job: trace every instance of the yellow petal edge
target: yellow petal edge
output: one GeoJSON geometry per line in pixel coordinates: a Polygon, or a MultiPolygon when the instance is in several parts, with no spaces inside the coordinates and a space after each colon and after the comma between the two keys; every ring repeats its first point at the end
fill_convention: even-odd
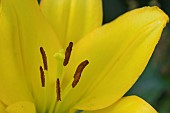
{"type": "Polygon", "coordinates": [[[145,101],[142,99],[136,96],[126,96],[128,97],[124,97],[114,104],[104,109],[93,111],[85,111],[82,113],[157,113],[157,111],[145,101]]]}

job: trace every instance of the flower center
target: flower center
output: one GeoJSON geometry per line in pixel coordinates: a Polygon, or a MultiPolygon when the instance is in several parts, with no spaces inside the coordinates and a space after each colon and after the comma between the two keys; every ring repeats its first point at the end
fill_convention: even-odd
{"type": "MultiPolygon", "coordinates": [[[[62,100],[61,91],[62,91],[60,85],[60,81],[63,81],[63,76],[62,76],[63,71],[63,67],[68,65],[67,64],[69,63],[69,58],[70,60],[73,44],[73,42],[70,42],[68,46],[65,51],[65,55],[63,49],[58,52],[54,55],[57,60],[57,77],[55,85],[56,83],[56,105],[57,103],[57,102],[62,100]]],[[[42,58],[43,62],[43,66],[44,67],[40,66],[40,71],[41,83],[42,87],[47,87],[45,86],[49,84],[46,84],[46,77],[44,72],[47,72],[49,67],[48,68],[47,57],[45,51],[43,47],[40,47],[40,51],[42,58]]],[[[87,61],[86,59],[85,61],[81,62],[78,66],[75,72],[73,77],[72,88],[75,88],[78,83],[79,83],[81,76],[82,73],[84,69],[89,63],[88,59],[87,61]]]]}

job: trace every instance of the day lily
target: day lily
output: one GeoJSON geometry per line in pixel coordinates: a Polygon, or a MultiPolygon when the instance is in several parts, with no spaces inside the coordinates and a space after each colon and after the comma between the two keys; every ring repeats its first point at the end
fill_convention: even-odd
{"type": "Polygon", "coordinates": [[[136,9],[126,13],[115,20],[114,21],[102,26],[102,0],[43,0],[39,6],[36,0],[0,0],[0,87],[0,113],[74,113],[80,110],[85,113],[156,113],[156,110],[139,97],[135,96],[122,97],[132,86],[141,74],[148,62],[161,35],[163,29],[168,21],[168,17],[162,10],[157,7],[147,7],[136,9]]]}

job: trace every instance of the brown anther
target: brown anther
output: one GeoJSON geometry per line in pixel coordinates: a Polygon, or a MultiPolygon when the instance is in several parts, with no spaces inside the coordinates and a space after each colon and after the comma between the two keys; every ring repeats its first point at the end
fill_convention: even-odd
{"type": "Polygon", "coordinates": [[[44,71],[41,65],[40,67],[40,71],[41,79],[42,87],[45,87],[45,78],[44,71]]]}
{"type": "Polygon", "coordinates": [[[40,47],[40,51],[42,56],[44,66],[44,70],[48,70],[47,59],[47,57],[43,48],[44,47],[40,47]]]}
{"type": "Polygon", "coordinates": [[[60,87],[60,83],[59,78],[57,78],[56,85],[56,89],[57,97],[57,101],[61,101],[61,96],[60,87]]]}
{"type": "Polygon", "coordinates": [[[74,75],[74,81],[72,83],[72,87],[74,88],[76,86],[80,79],[82,72],[87,65],[89,64],[88,60],[86,60],[84,61],[78,65],[78,66],[74,75]]]}
{"type": "Polygon", "coordinates": [[[66,49],[65,54],[65,58],[63,64],[65,67],[68,63],[70,58],[73,45],[73,42],[70,42],[68,47],[66,49]]]}

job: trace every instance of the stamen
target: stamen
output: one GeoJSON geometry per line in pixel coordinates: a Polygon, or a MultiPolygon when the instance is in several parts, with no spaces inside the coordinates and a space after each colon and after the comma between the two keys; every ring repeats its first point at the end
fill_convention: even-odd
{"type": "Polygon", "coordinates": [[[68,47],[66,49],[65,54],[65,58],[63,64],[65,67],[68,63],[70,58],[73,45],[73,42],[70,42],[68,47]]]}
{"type": "Polygon", "coordinates": [[[76,86],[80,79],[82,71],[83,71],[85,67],[89,64],[88,60],[86,60],[84,61],[78,65],[77,69],[74,75],[74,81],[72,83],[72,87],[74,88],[76,86]]]}
{"type": "Polygon", "coordinates": [[[45,52],[43,48],[44,47],[40,47],[40,51],[42,56],[44,66],[44,70],[48,70],[47,59],[46,53],[45,52]]]}
{"type": "Polygon", "coordinates": [[[40,66],[40,70],[41,78],[42,87],[45,87],[45,77],[44,72],[42,66],[40,66]]]}
{"type": "Polygon", "coordinates": [[[60,92],[61,94],[60,89],[60,83],[59,78],[57,78],[56,85],[56,89],[57,97],[57,101],[61,101],[61,95],[60,92]]]}

